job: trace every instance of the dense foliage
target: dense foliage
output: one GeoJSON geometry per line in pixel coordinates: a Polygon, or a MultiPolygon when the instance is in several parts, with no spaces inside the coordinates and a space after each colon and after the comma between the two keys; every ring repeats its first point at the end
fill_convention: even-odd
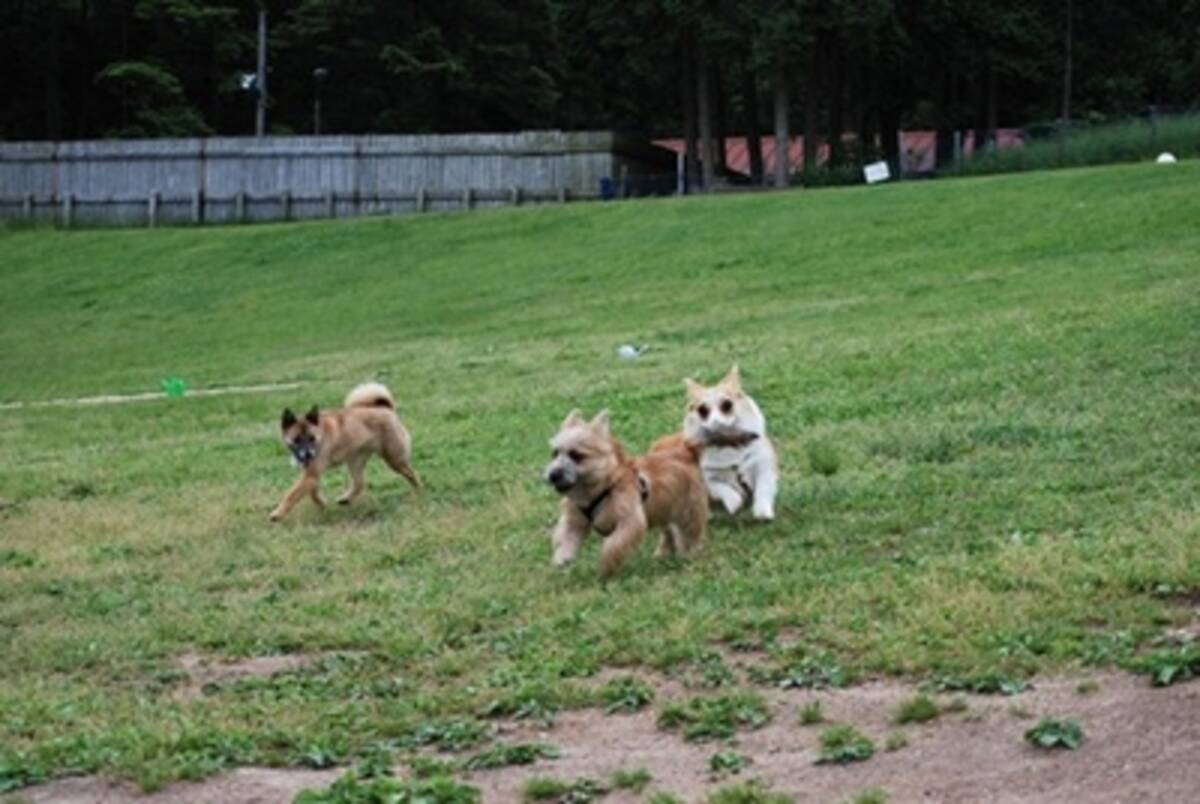
{"type": "MultiPolygon", "coordinates": [[[[1074,3],[1068,0],[544,0],[291,0],[269,0],[269,131],[302,134],[312,131],[314,98],[321,95],[323,131],[340,133],[493,130],[554,127],[634,130],[663,135],[753,133],[773,119],[773,103],[786,103],[793,133],[857,132],[864,143],[902,127],[982,129],[1061,117],[1123,116],[1153,105],[1188,106],[1200,92],[1200,0],[1074,3]]],[[[0,5],[0,47],[10,55],[0,94],[0,139],[52,139],[252,133],[255,98],[241,83],[255,65],[257,3],[250,0],[5,0],[0,5]]],[[[834,140],[834,162],[853,155],[834,140]]]]}

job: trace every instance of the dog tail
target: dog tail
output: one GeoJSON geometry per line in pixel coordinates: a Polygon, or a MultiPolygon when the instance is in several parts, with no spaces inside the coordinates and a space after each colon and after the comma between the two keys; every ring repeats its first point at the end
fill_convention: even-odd
{"type": "Polygon", "coordinates": [[[389,389],[379,382],[367,382],[359,385],[352,389],[346,397],[344,403],[344,407],[383,407],[395,410],[395,401],[389,389]]]}

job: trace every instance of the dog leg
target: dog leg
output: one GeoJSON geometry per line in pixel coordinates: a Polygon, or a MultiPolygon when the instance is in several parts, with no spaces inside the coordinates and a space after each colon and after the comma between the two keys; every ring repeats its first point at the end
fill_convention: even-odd
{"type": "Polygon", "coordinates": [[[716,480],[709,482],[708,487],[710,495],[721,503],[730,515],[736,514],[744,502],[743,492],[738,487],[716,480]]]}
{"type": "Polygon", "coordinates": [[[675,527],[672,523],[661,529],[661,542],[655,553],[655,558],[664,558],[672,556],[676,553],[678,542],[675,527]]]}
{"type": "Polygon", "coordinates": [[[279,504],[270,514],[270,521],[281,521],[301,499],[313,493],[317,488],[316,478],[305,471],[289,490],[279,504]]]}
{"type": "Polygon", "coordinates": [[[647,528],[645,519],[639,516],[638,518],[624,521],[604,540],[601,555],[601,576],[607,578],[614,574],[631,554],[635,551],[645,534],[647,528]]]}
{"type": "Polygon", "coordinates": [[[774,505],[777,492],[777,474],[774,466],[771,462],[766,462],[757,469],[753,479],[753,506],[752,510],[754,518],[761,521],[770,521],[774,519],[774,505]]]}
{"type": "Polygon", "coordinates": [[[384,460],[391,469],[404,477],[415,490],[421,490],[422,484],[419,477],[412,468],[410,462],[410,451],[407,441],[398,434],[388,440],[384,446],[382,453],[384,460]]]}
{"type": "Polygon", "coordinates": [[[552,564],[556,567],[563,567],[573,562],[576,558],[583,541],[587,534],[589,526],[587,522],[571,504],[569,508],[564,505],[559,519],[552,536],[553,555],[552,564]]]}
{"type": "Polygon", "coordinates": [[[708,517],[707,509],[698,512],[696,516],[681,524],[676,526],[677,546],[678,552],[682,555],[690,555],[699,550],[703,543],[706,530],[706,521],[708,517]]]}
{"type": "Polygon", "coordinates": [[[366,457],[357,456],[347,461],[347,471],[351,483],[337,501],[341,505],[347,505],[357,498],[365,488],[364,467],[365,469],[366,457]]]}
{"type": "Polygon", "coordinates": [[[310,496],[314,503],[322,510],[326,507],[326,502],[321,493],[321,491],[318,483],[314,483],[311,491],[310,492],[310,496]]]}

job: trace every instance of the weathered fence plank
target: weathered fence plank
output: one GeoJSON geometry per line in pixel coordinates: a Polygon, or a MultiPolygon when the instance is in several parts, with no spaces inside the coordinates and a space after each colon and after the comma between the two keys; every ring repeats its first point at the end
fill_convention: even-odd
{"type": "Polygon", "coordinates": [[[54,215],[55,204],[64,225],[100,222],[150,225],[301,218],[385,212],[443,210],[598,197],[600,179],[629,174],[649,187],[662,176],[670,193],[674,178],[674,155],[669,151],[607,132],[546,131],[497,134],[227,138],[39,143],[0,143],[0,216],[35,220],[41,203],[54,215]]]}

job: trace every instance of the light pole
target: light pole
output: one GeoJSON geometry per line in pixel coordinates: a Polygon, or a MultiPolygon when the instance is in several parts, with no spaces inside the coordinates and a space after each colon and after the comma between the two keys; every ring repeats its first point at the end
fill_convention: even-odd
{"type": "Polygon", "coordinates": [[[322,67],[318,67],[313,70],[314,86],[313,117],[313,131],[314,135],[320,135],[321,131],[321,107],[320,103],[321,85],[327,78],[329,74],[329,69],[322,67]]]}

